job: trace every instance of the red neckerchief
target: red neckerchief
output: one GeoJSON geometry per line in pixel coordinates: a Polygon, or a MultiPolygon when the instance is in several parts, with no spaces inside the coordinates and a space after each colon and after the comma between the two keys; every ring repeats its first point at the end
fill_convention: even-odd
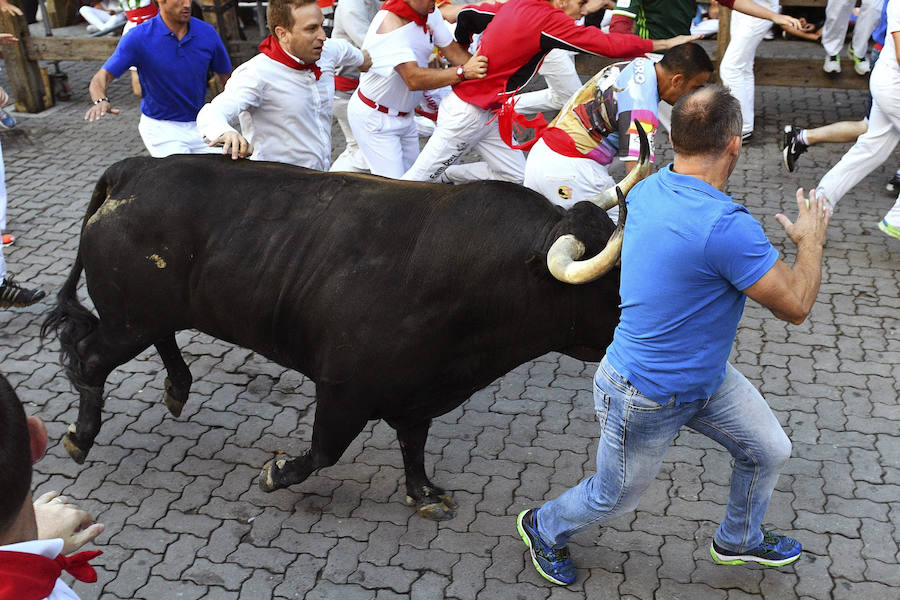
{"type": "Polygon", "coordinates": [[[78,553],[68,557],[61,554],[54,559],[35,554],[9,551],[0,551],[0,600],[40,600],[50,595],[61,572],[65,570],[80,581],[92,583],[97,581],[97,573],[88,561],[101,554],[101,551],[89,551],[78,553]]]}
{"type": "Polygon", "coordinates": [[[316,80],[320,80],[321,70],[315,63],[309,64],[300,63],[289,55],[287,53],[273,35],[270,35],[261,42],[258,49],[264,54],[275,61],[297,70],[310,70],[314,73],[316,80]]]}
{"type": "Polygon", "coordinates": [[[418,25],[422,27],[424,32],[428,33],[427,22],[427,15],[424,16],[417,12],[402,0],[388,0],[382,5],[381,9],[395,14],[401,17],[414,22],[418,25]]]}

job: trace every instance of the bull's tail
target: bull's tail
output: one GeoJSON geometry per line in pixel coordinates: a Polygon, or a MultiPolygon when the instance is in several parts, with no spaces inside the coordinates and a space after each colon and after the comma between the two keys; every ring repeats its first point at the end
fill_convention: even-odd
{"type": "MultiPolygon", "coordinates": [[[[74,386],[79,389],[87,385],[84,376],[84,362],[78,351],[78,344],[96,329],[100,320],[78,301],[77,290],[83,267],[81,252],[79,247],[74,264],[63,286],[58,293],[56,305],[46,317],[41,327],[41,337],[45,338],[53,332],[58,336],[60,344],[60,360],[74,386]]],[[[82,233],[87,222],[108,197],[108,174],[104,174],[96,185],[82,224],[82,233]]]]}

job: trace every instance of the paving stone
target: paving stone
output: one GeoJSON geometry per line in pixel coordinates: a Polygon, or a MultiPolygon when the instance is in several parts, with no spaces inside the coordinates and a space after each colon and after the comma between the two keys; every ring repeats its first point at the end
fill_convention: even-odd
{"type": "Polygon", "coordinates": [[[369,563],[360,562],[358,567],[354,572],[350,573],[346,581],[351,584],[355,583],[367,589],[380,588],[388,588],[398,593],[409,594],[412,582],[416,580],[417,575],[414,571],[406,570],[400,567],[390,566],[376,566],[369,563]]]}
{"type": "Polygon", "coordinates": [[[485,583],[485,574],[491,563],[487,557],[479,557],[472,554],[463,554],[454,566],[450,583],[445,591],[447,598],[455,598],[461,600],[467,600],[477,598],[485,583]]]}
{"type": "Polygon", "coordinates": [[[227,590],[239,591],[242,583],[252,575],[251,569],[232,563],[214,563],[202,558],[197,558],[191,566],[184,572],[183,577],[188,580],[201,585],[224,587],[227,590]]]}
{"type": "Polygon", "coordinates": [[[151,576],[145,585],[135,592],[134,598],[145,600],[157,600],[160,598],[177,598],[180,600],[198,600],[208,598],[218,597],[213,595],[212,589],[206,586],[201,586],[189,581],[170,581],[157,576],[151,576]]]}
{"type": "Polygon", "coordinates": [[[178,581],[185,570],[190,567],[199,549],[207,545],[207,540],[188,534],[180,534],[177,539],[166,548],[162,561],[152,568],[151,573],[172,581],[178,581]]]}
{"type": "Polygon", "coordinates": [[[118,577],[104,587],[104,592],[115,594],[123,598],[129,598],[141,587],[147,582],[151,567],[162,559],[161,555],[145,550],[138,550],[127,560],[118,566],[118,577]]]}

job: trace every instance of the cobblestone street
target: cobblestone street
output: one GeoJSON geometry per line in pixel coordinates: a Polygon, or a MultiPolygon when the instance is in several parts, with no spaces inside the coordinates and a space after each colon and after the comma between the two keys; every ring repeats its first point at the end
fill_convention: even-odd
{"type": "MultiPolygon", "coordinates": [[[[707,550],[727,499],[731,461],[727,452],[699,434],[683,430],[668,453],[662,469],[635,513],[578,535],[571,545],[579,580],[567,589],[553,586],[537,575],[515,530],[515,514],[561,493],[593,470],[597,430],[590,387],[596,366],[553,353],[522,365],[434,422],[426,449],[426,467],[434,482],[451,490],[459,506],[457,517],[440,523],[423,520],[405,505],[401,454],[393,431],[383,422],[370,423],[336,465],[287,490],[264,494],[255,484],[260,467],[279,450],[297,457],[309,444],[315,402],[313,382],[251,352],[188,330],[176,336],[194,380],[184,414],[174,419],[162,404],[164,369],[153,347],[114,371],[107,381],[103,428],[85,465],[78,466],[59,443],[77,413],[77,396],[58,363],[58,342],[39,338],[40,324],[74,262],[81,220],[98,176],[117,159],[146,153],[136,130],[140,110],[126,78],[111,84],[109,95],[122,114],[91,124],[84,121],[88,82],[99,63],[64,63],[75,99],[36,115],[15,114],[20,125],[2,136],[9,201],[8,230],[18,238],[5,251],[9,268],[24,283],[44,289],[49,297],[31,308],[0,310],[0,370],[9,377],[30,414],[42,416],[51,435],[48,455],[35,466],[35,493],[56,489],[75,499],[108,526],[95,545],[102,550],[98,583],[72,586],[83,599],[392,599],[724,599],[884,600],[900,598],[900,403],[900,242],[877,231],[876,224],[895,200],[883,188],[900,162],[898,151],[840,203],[829,234],[822,287],[810,318],[799,327],[784,323],[749,301],[732,355],[733,364],[761,389],[794,444],[765,521],[802,541],[805,553],[787,568],[716,566],[707,550]]],[[[782,168],[779,141],[784,123],[814,126],[863,116],[866,93],[859,91],[758,87],[756,132],[726,190],[761,220],[769,237],[792,263],[794,248],[773,216],[779,211],[795,217],[794,189],[813,185],[850,145],[836,144],[811,148],[792,175],[782,168]]],[[[658,136],[657,164],[671,161],[671,145],[658,136]]],[[[335,156],[344,143],[335,128],[335,156]]]]}

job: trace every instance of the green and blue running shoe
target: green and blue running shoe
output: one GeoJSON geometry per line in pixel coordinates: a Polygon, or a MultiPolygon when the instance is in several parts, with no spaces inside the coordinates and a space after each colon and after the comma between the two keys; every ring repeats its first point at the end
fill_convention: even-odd
{"type": "Polygon", "coordinates": [[[557,585],[568,585],[574,582],[577,577],[576,570],[572,561],[567,547],[556,549],[544,544],[537,531],[534,519],[536,508],[520,512],[517,518],[517,530],[523,540],[530,550],[532,561],[539,574],[546,579],[557,585]]]}
{"type": "Polygon", "coordinates": [[[763,529],[764,538],[761,544],[755,548],[739,553],[729,551],[722,548],[713,540],[710,548],[710,552],[715,562],[725,565],[737,565],[749,562],[755,562],[767,566],[782,566],[792,563],[798,559],[802,550],[802,545],[796,540],[787,536],[779,535],[763,529]]]}
{"type": "Polygon", "coordinates": [[[900,228],[890,225],[884,218],[878,225],[879,229],[886,234],[895,238],[900,239],[900,228]]]}

